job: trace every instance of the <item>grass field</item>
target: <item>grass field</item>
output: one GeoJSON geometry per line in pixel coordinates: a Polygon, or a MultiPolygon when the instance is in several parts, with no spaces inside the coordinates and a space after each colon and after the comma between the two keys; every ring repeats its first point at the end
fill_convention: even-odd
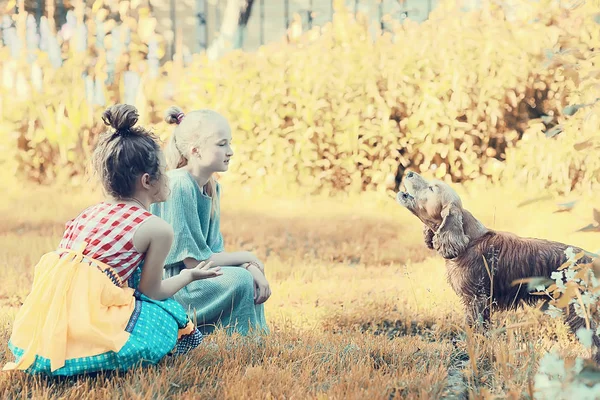
{"type": "MultiPolygon", "coordinates": [[[[390,399],[395,398],[526,398],[534,394],[533,379],[540,356],[554,348],[567,358],[585,353],[563,324],[532,309],[493,315],[496,329],[484,337],[464,331],[462,306],[446,282],[443,260],[423,246],[420,223],[391,199],[368,196],[357,198],[304,199],[255,197],[225,186],[222,208],[222,228],[228,250],[248,249],[256,252],[265,262],[273,294],[265,306],[272,334],[259,341],[216,333],[205,340],[218,346],[204,346],[182,359],[165,361],[157,367],[133,371],[120,376],[104,376],[59,382],[27,377],[19,373],[0,373],[0,398],[127,399],[214,398],[344,398],[390,399]]],[[[57,188],[23,187],[5,179],[6,193],[0,201],[0,365],[13,360],[7,346],[13,318],[32,283],[32,269],[41,255],[57,246],[65,221],[99,198],[99,193],[70,192],[57,188]]],[[[580,198],[572,212],[555,213],[557,203],[577,199],[548,197],[520,207],[521,202],[545,194],[537,192],[528,193],[507,184],[502,187],[456,187],[463,197],[463,204],[487,226],[524,235],[564,241],[594,251],[600,250],[600,233],[574,232],[592,221],[593,199],[580,198]]]]}

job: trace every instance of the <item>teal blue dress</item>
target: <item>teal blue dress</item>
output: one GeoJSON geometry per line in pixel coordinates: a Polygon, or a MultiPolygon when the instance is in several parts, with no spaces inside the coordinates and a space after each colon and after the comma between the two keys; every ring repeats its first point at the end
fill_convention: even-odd
{"type": "MultiPolygon", "coordinates": [[[[176,169],[168,172],[171,193],[167,201],[151,205],[150,211],[172,225],[174,232],[174,242],[166,261],[164,276],[166,278],[179,274],[184,267],[183,260],[187,258],[206,261],[212,254],[224,251],[224,243],[220,228],[220,213],[211,216],[212,198],[204,193],[189,172],[183,169],[176,169]]],[[[223,276],[192,282],[175,294],[173,298],[187,310],[188,315],[202,333],[209,334],[217,327],[223,327],[229,333],[237,333],[246,335],[253,331],[268,333],[263,304],[257,306],[254,302],[254,281],[252,275],[245,269],[238,266],[222,266],[223,276]]],[[[217,182],[217,196],[220,201],[221,187],[217,182]]]]}

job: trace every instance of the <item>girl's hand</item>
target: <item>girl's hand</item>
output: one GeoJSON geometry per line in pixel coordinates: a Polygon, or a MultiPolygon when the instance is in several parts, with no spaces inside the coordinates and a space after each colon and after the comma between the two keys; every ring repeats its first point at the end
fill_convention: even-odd
{"type": "Polygon", "coordinates": [[[252,275],[254,280],[255,292],[254,301],[255,299],[255,304],[261,304],[267,301],[271,294],[271,290],[268,282],[265,276],[257,266],[253,264],[250,264],[247,269],[252,275]]]}
{"type": "Polygon", "coordinates": [[[264,265],[260,260],[256,259],[252,261],[259,269],[263,274],[264,276],[265,272],[265,268],[264,265]]]}
{"type": "Polygon", "coordinates": [[[213,267],[212,261],[207,262],[203,261],[198,263],[196,267],[182,270],[182,273],[186,273],[189,274],[192,281],[217,277],[222,275],[221,267],[217,266],[213,267]]]}

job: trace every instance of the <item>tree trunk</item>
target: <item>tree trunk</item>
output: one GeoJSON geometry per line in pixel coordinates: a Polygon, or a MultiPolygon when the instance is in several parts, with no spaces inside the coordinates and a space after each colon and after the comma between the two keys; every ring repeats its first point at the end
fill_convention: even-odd
{"type": "Polygon", "coordinates": [[[251,15],[252,5],[253,7],[254,0],[243,0],[242,3],[245,3],[242,8],[239,18],[238,23],[238,27],[236,36],[236,40],[234,44],[234,48],[238,49],[242,48],[246,32],[248,22],[251,15]]]}
{"type": "Polygon", "coordinates": [[[219,34],[215,41],[211,44],[207,50],[208,57],[212,60],[216,60],[232,49],[241,48],[246,26],[251,13],[251,10],[254,0],[228,0],[226,6],[219,34]]]}

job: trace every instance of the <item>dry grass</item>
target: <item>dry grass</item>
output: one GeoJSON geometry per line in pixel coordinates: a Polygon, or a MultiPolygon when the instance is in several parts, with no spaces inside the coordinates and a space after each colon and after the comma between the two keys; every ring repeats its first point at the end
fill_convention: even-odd
{"type": "MultiPolygon", "coordinates": [[[[114,376],[57,381],[26,377],[19,373],[0,373],[0,398],[73,399],[154,398],[438,398],[451,395],[451,390],[464,391],[472,398],[526,398],[532,394],[532,379],[540,355],[554,347],[567,357],[583,353],[561,321],[552,320],[531,309],[493,316],[497,329],[484,338],[464,331],[461,306],[445,280],[443,261],[421,244],[421,225],[390,199],[373,197],[300,200],[254,196],[249,192],[237,193],[228,186],[223,203],[223,231],[228,248],[255,250],[266,262],[273,293],[266,306],[272,334],[262,340],[231,337],[218,333],[206,339],[217,346],[204,346],[185,358],[165,361],[158,366],[114,376]],[[516,325],[533,320],[534,325],[516,325]]],[[[0,264],[0,365],[13,359],[6,346],[16,309],[30,288],[33,266],[40,255],[57,245],[65,221],[99,198],[98,193],[67,193],[56,188],[24,188],[8,183],[7,193],[0,202],[0,264]]],[[[574,233],[574,230],[591,222],[593,201],[583,198],[571,213],[553,213],[556,203],[567,199],[547,199],[521,208],[516,205],[532,195],[507,186],[500,188],[473,187],[462,191],[465,205],[487,225],[521,234],[561,240],[595,251],[600,248],[599,233],[574,233]]]]}

